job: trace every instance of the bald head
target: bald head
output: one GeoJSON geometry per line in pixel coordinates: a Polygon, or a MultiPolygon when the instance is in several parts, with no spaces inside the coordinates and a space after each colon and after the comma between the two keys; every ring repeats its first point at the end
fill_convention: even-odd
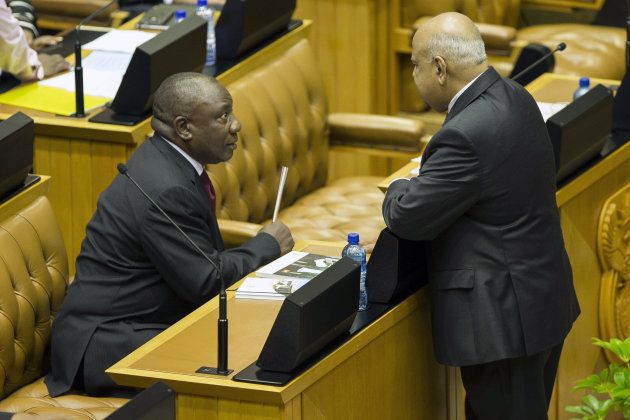
{"type": "Polygon", "coordinates": [[[485,46],[478,29],[474,23],[465,15],[453,12],[447,12],[439,15],[427,21],[418,28],[413,40],[414,52],[417,48],[422,59],[429,61],[433,60],[436,56],[440,56],[454,68],[468,68],[487,64],[485,46]]]}
{"type": "Polygon", "coordinates": [[[191,116],[196,108],[201,105],[212,102],[214,98],[225,90],[214,78],[200,73],[186,72],[173,75],[164,80],[155,93],[153,105],[153,114],[154,118],[167,125],[172,127],[173,122],[177,116],[191,116]]]}
{"type": "Polygon", "coordinates": [[[460,90],[488,67],[484,44],[478,29],[472,21],[464,15],[453,12],[447,12],[428,20],[419,26],[413,37],[412,44],[412,62],[414,66],[414,80],[424,101],[434,109],[441,112],[446,110],[450,101],[456,94],[460,90]]]}

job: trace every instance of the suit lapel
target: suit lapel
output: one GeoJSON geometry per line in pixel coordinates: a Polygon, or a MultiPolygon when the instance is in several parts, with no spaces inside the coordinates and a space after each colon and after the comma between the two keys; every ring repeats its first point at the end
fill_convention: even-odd
{"type": "MultiPolygon", "coordinates": [[[[443,127],[454,117],[468,106],[472,102],[485,91],[501,77],[492,66],[485,70],[472,85],[468,87],[456,101],[451,110],[447,115],[441,127],[443,127]]],[[[421,162],[425,162],[427,152],[430,148],[426,146],[421,158],[421,162]]]]}
{"type": "Polygon", "coordinates": [[[155,134],[150,140],[161,153],[165,155],[167,161],[176,166],[187,178],[198,192],[202,198],[202,202],[206,210],[208,224],[212,225],[211,219],[210,215],[213,213],[207,195],[195,170],[192,166],[179,152],[165,142],[167,141],[155,134]]]}
{"type": "Polygon", "coordinates": [[[472,85],[468,87],[456,101],[451,110],[447,115],[444,124],[445,124],[464,109],[479,96],[489,88],[495,82],[500,79],[500,76],[493,67],[489,67],[486,71],[484,71],[472,85]]]}

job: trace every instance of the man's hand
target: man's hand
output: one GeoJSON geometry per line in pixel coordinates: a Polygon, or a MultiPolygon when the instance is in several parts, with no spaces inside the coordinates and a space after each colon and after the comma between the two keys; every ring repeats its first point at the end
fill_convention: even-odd
{"type": "Polygon", "coordinates": [[[281,249],[281,255],[285,254],[292,250],[294,245],[294,241],[290,231],[286,225],[279,221],[277,221],[267,225],[262,228],[259,232],[263,232],[269,234],[274,237],[277,241],[281,249]]]}
{"type": "MultiPolygon", "coordinates": [[[[36,51],[40,51],[45,48],[50,46],[54,46],[63,40],[63,38],[58,36],[54,36],[44,35],[29,41],[29,46],[36,51]]],[[[26,30],[25,33],[29,33],[26,30]]]]}
{"type": "Polygon", "coordinates": [[[38,58],[40,61],[44,70],[44,75],[45,77],[70,69],[70,64],[64,60],[62,56],[57,54],[53,55],[43,54],[38,54],[38,58]]]}

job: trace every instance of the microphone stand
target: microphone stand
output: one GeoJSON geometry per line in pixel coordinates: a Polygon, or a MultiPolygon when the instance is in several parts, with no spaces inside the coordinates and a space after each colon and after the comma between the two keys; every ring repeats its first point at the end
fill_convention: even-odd
{"type": "Polygon", "coordinates": [[[558,44],[555,49],[546,54],[542,57],[530,65],[513,77],[511,79],[515,81],[519,81],[517,80],[524,75],[554,54],[558,51],[562,51],[566,48],[566,44],[563,42],[558,44]]]}
{"type": "Polygon", "coordinates": [[[132,182],[136,187],[151,203],[187,240],[199,254],[201,254],[213,267],[217,272],[220,281],[219,306],[217,353],[217,367],[201,367],[195,372],[200,373],[227,376],[234,370],[228,368],[228,329],[226,288],[222,272],[222,264],[220,259],[218,259],[218,264],[213,261],[166,213],[140,186],[129,174],[126,164],[119,163],[117,166],[118,171],[132,182]]]}
{"type": "Polygon", "coordinates": [[[82,25],[90,21],[97,16],[114,4],[118,0],[112,0],[98,9],[77,24],[75,31],[74,55],[75,63],[74,69],[75,83],[75,113],[71,115],[74,117],[81,118],[85,117],[84,100],[84,94],[83,73],[81,51],[80,30],[82,25]]]}

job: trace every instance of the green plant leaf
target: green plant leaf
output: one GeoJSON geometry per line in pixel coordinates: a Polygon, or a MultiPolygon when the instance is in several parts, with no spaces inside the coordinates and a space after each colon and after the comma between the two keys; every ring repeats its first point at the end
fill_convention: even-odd
{"type": "Polygon", "coordinates": [[[582,399],[582,400],[586,405],[586,406],[591,408],[594,412],[598,412],[597,411],[601,405],[601,402],[594,396],[590,394],[586,394],[582,399]]]}
{"type": "Polygon", "coordinates": [[[601,402],[600,406],[597,410],[597,414],[601,419],[605,418],[609,411],[613,406],[613,401],[610,399],[608,399],[601,402]]]}
{"type": "Polygon", "coordinates": [[[565,407],[566,411],[584,416],[586,416],[582,418],[587,418],[592,416],[596,414],[595,413],[590,407],[583,405],[579,405],[581,406],[569,406],[565,407]]]}

